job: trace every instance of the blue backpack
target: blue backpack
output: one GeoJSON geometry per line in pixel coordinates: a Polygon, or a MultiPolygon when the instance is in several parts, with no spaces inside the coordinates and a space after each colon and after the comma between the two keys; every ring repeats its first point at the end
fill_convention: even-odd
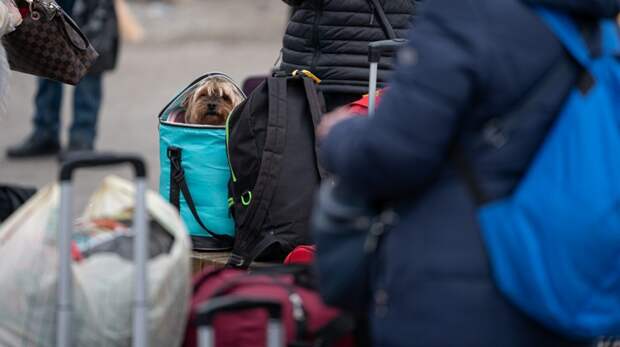
{"type": "Polygon", "coordinates": [[[568,96],[560,114],[534,158],[527,173],[511,196],[483,205],[479,211],[479,217],[496,281],[501,291],[515,304],[534,318],[563,335],[580,338],[620,335],[620,64],[616,56],[618,48],[618,33],[616,25],[612,20],[600,20],[601,55],[593,56],[576,23],[566,14],[539,8],[538,13],[571,55],[592,78],[586,89],[575,87],[568,96]]]}

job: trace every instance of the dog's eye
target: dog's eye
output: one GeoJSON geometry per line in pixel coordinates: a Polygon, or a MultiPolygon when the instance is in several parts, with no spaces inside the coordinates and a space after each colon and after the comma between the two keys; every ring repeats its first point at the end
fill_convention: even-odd
{"type": "Polygon", "coordinates": [[[224,95],[223,98],[223,100],[227,102],[231,101],[231,99],[228,95],[224,95]]]}

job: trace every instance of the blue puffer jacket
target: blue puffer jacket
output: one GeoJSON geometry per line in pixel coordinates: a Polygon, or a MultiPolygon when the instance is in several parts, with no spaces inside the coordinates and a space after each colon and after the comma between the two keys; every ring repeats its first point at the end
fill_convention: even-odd
{"type": "MultiPolygon", "coordinates": [[[[564,340],[527,317],[500,295],[491,278],[490,267],[474,212],[477,206],[450,156],[456,145],[480,136],[480,130],[489,120],[510,110],[556,61],[567,58],[559,42],[526,4],[516,0],[431,0],[422,5],[416,30],[411,33],[409,47],[402,51],[393,81],[373,119],[353,119],[337,125],[322,144],[322,155],[327,167],[359,191],[367,192],[370,197],[403,201],[400,224],[387,236],[377,260],[380,271],[373,282],[374,301],[369,312],[376,346],[494,346],[581,346],[585,343],[564,340]]],[[[511,192],[523,174],[561,104],[567,90],[577,79],[577,68],[574,74],[557,81],[559,94],[549,96],[548,102],[538,105],[523,122],[530,127],[528,138],[511,139],[520,142],[510,156],[490,159],[480,152],[468,152],[481,185],[489,197],[501,197],[511,192]]],[[[620,10],[620,2],[613,0],[529,0],[570,11],[579,16],[613,16],[620,10]]]]}

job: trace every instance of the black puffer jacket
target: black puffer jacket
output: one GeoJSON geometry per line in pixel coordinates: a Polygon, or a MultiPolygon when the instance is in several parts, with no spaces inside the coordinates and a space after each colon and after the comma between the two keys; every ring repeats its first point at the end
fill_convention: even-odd
{"type": "MultiPolygon", "coordinates": [[[[308,69],[323,80],[322,86],[327,90],[334,90],[346,92],[366,92],[368,83],[368,42],[388,39],[369,0],[282,0],[295,8],[283,39],[282,63],[281,68],[289,72],[296,69],[308,69]]],[[[405,37],[411,24],[417,1],[411,0],[379,0],[395,32],[397,37],[405,37]]],[[[385,81],[388,77],[388,72],[393,66],[388,58],[380,64],[379,81],[385,81]]]]}

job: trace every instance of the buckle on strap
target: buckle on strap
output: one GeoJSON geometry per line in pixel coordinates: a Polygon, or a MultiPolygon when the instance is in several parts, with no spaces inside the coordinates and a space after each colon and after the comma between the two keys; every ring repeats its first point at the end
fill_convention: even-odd
{"type": "Polygon", "coordinates": [[[292,72],[292,76],[295,77],[301,77],[300,74],[300,73],[314,81],[316,84],[320,84],[321,83],[321,79],[319,78],[314,74],[308,70],[303,69],[301,70],[295,70],[292,72]]]}
{"type": "Polygon", "coordinates": [[[236,268],[245,268],[245,266],[246,262],[244,257],[234,253],[232,253],[229,258],[227,263],[227,267],[228,266],[236,268]]]}
{"type": "Polygon", "coordinates": [[[174,169],[172,173],[173,177],[176,182],[181,182],[184,178],[184,171],[181,164],[181,160],[182,150],[177,147],[169,147],[167,150],[167,156],[173,168],[174,169]]]}

